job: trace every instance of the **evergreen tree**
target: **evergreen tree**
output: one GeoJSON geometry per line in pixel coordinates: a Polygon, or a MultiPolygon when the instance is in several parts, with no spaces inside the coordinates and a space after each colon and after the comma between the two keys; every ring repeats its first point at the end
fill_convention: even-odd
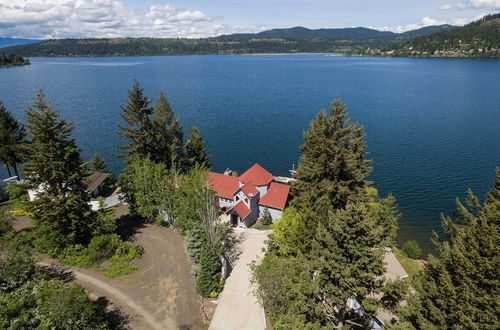
{"type": "Polygon", "coordinates": [[[201,250],[202,250],[206,238],[203,231],[201,227],[196,227],[187,232],[186,237],[184,242],[187,254],[191,261],[195,263],[200,263],[201,250]]]}
{"type": "Polygon", "coordinates": [[[371,170],[369,161],[364,159],[365,152],[364,130],[362,126],[350,122],[346,107],[342,101],[337,97],[330,106],[330,112],[329,117],[323,109],[311,123],[309,130],[304,133],[304,143],[301,147],[302,154],[295,177],[297,181],[293,184],[291,205],[299,207],[310,207],[319,215],[326,217],[328,211],[333,209],[344,208],[348,201],[364,196],[367,183],[365,180],[371,170]]]}
{"type": "Polygon", "coordinates": [[[121,107],[122,111],[121,116],[128,126],[119,125],[120,131],[117,133],[121,136],[131,141],[129,143],[119,147],[125,151],[125,153],[117,156],[121,158],[125,158],[127,163],[129,163],[134,155],[145,157],[154,153],[152,131],[152,122],[150,117],[151,111],[149,107],[151,100],[144,95],[144,90],[140,88],[139,83],[135,80],[132,90],[128,90],[129,97],[126,104],[121,107]]]}
{"type": "Polygon", "coordinates": [[[116,182],[113,173],[109,168],[100,153],[96,152],[88,164],[91,171],[96,172],[109,173],[110,175],[104,182],[105,186],[109,187],[115,184],[116,182]]]}
{"type": "Polygon", "coordinates": [[[500,235],[500,171],[497,167],[495,185],[487,195],[486,201],[482,205],[469,189],[465,205],[456,200],[457,212],[453,218],[442,216],[442,224],[448,239],[440,242],[436,233],[434,239],[437,246],[439,257],[429,256],[427,264],[424,271],[414,284],[417,295],[411,299],[408,307],[405,311],[404,318],[420,329],[498,329],[500,325],[499,301],[500,279],[498,272],[500,265],[499,241],[500,235]]]}
{"type": "Polygon", "coordinates": [[[11,177],[10,167],[13,167],[15,175],[19,177],[17,165],[23,161],[22,156],[22,146],[25,141],[25,130],[23,126],[17,122],[15,118],[9,113],[4,105],[0,101],[0,161],[3,162],[11,177]]]}
{"type": "Polygon", "coordinates": [[[266,206],[263,211],[263,212],[262,216],[260,220],[262,225],[268,226],[272,224],[273,222],[271,215],[267,206],[266,206]]]}
{"type": "Polygon", "coordinates": [[[44,94],[40,90],[33,105],[27,109],[26,114],[29,142],[26,148],[26,156],[27,163],[24,164],[24,170],[28,187],[38,192],[38,194],[34,209],[34,217],[45,239],[44,243],[57,248],[61,248],[68,243],[85,243],[90,239],[93,222],[93,214],[88,203],[88,196],[85,190],[84,180],[86,173],[85,168],[80,158],[80,153],[76,145],[75,140],[71,138],[72,128],[72,123],[60,119],[58,112],[48,105],[44,98],[44,94]]]}
{"type": "Polygon", "coordinates": [[[185,143],[185,153],[186,151],[185,165],[187,169],[193,168],[197,164],[210,169],[209,156],[206,152],[206,148],[204,140],[201,138],[199,129],[196,127],[191,127],[189,131],[189,137],[185,143]]]}
{"type": "Polygon", "coordinates": [[[169,169],[173,163],[178,163],[182,160],[183,154],[182,155],[183,133],[182,128],[163,92],[161,92],[158,100],[153,109],[153,117],[152,122],[154,134],[154,139],[153,146],[155,147],[155,151],[152,157],[153,160],[159,162],[163,162],[169,169]]]}
{"type": "Polygon", "coordinates": [[[200,266],[198,275],[196,279],[196,286],[198,293],[204,297],[212,297],[216,296],[221,288],[219,282],[220,277],[221,265],[219,258],[215,255],[211,246],[207,242],[201,251],[200,262],[200,266]]]}
{"type": "Polygon", "coordinates": [[[331,324],[328,323],[323,312],[323,307],[317,298],[318,289],[317,283],[314,279],[314,270],[312,262],[306,258],[291,256],[284,258],[268,253],[263,259],[261,264],[251,263],[252,275],[252,282],[258,284],[255,290],[256,295],[264,308],[272,324],[272,328],[277,330],[300,329],[316,330],[319,329],[331,329],[331,324]]]}
{"type": "MultiPolygon", "coordinates": [[[[396,241],[398,226],[398,222],[401,215],[397,206],[395,197],[389,193],[387,197],[381,198],[377,195],[368,199],[370,200],[367,204],[370,211],[376,222],[381,229],[380,246],[385,247],[393,247],[396,245],[396,241]]],[[[377,190],[374,188],[370,187],[370,190],[377,190]]]]}
{"type": "MultiPolygon", "coordinates": [[[[344,209],[339,209],[329,215],[328,221],[318,223],[316,238],[313,244],[312,258],[316,264],[319,295],[329,319],[340,328],[345,324],[345,319],[356,318],[358,315],[348,315],[347,299],[354,298],[362,305],[366,297],[379,291],[382,283],[376,278],[383,274],[384,270],[382,252],[377,246],[380,238],[379,228],[363,202],[349,202],[344,209]]],[[[360,324],[363,320],[356,320],[360,324]]]]}

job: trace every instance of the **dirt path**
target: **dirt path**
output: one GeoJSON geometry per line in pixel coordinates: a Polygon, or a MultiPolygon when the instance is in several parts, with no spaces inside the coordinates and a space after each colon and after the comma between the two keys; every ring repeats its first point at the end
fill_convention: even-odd
{"type": "MultiPolygon", "coordinates": [[[[103,275],[102,271],[95,269],[82,269],[71,267],[67,268],[73,272],[78,283],[96,295],[105,297],[129,316],[129,328],[134,329],[177,329],[190,330],[207,329],[207,324],[203,321],[201,310],[202,298],[196,293],[194,277],[191,273],[191,264],[185,253],[183,241],[179,234],[172,229],[150,224],[140,225],[134,218],[127,216],[129,207],[122,205],[115,209],[115,214],[125,225],[122,229],[126,235],[130,236],[135,244],[140,245],[144,250],[143,257],[133,262],[138,268],[132,274],[112,279],[103,275]]],[[[31,224],[28,217],[17,217],[13,219],[14,229],[21,230],[27,227],[31,224]]]]}

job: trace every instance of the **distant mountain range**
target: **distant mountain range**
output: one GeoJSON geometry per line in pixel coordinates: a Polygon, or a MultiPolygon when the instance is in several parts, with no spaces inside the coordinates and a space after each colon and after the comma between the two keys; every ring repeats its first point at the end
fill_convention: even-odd
{"type": "Polygon", "coordinates": [[[396,33],[360,27],[356,28],[328,29],[309,29],[302,27],[297,27],[286,29],[275,29],[256,33],[223,35],[216,37],[198,39],[176,38],[157,38],[69,39],[47,40],[37,43],[27,43],[0,49],[4,52],[14,53],[29,57],[40,56],[126,56],[159,55],[204,54],[248,54],[271,53],[311,53],[315,52],[342,53],[359,52],[368,48],[379,48],[386,47],[399,42],[404,42],[415,36],[423,35],[452,28],[450,25],[441,25],[400,33],[396,33]]]}
{"type": "Polygon", "coordinates": [[[0,37],[0,48],[18,45],[21,45],[35,43],[40,42],[43,40],[33,39],[11,38],[6,38],[0,37]]]}
{"type": "Polygon", "coordinates": [[[424,35],[451,28],[454,26],[445,24],[446,25],[431,26],[409,31],[402,33],[396,33],[388,31],[381,31],[373,29],[361,27],[352,28],[320,29],[310,29],[302,27],[296,27],[284,29],[274,29],[256,33],[236,34],[219,36],[218,38],[228,38],[232,39],[249,38],[272,38],[295,39],[309,39],[313,38],[336,39],[350,39],[357,40],[361,39],[380,38],[408,39],[415,36],[424,35]]]}

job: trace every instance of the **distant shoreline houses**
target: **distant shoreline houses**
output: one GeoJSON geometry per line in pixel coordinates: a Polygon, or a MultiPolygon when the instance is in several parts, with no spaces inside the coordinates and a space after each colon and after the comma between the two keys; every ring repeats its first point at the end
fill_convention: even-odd
{"type": "Polygon", "coordinates": [[[260,165],[256,163],[239,177],[232,175],[232,171],[228,169],[222,175],[221,173],[209,172],[209,176],[212,187],[217,196],[216,204],[230,216],[231,225],[246,228],[252,225],[263,215],[265,208],[267,208],[272,218],[273,222],[281,217],[282,213],[286,206],[288,200],[290,189],[290,185],[275,182],[275,177],[260,165]]]}

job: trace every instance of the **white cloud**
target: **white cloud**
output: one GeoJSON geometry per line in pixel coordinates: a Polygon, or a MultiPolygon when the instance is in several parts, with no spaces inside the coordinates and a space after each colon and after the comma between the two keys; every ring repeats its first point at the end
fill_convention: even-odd
{"type": "Polygon", "coordinates": [[[480,19],[488,14],[484,13],[471,18],[458,18],[452,19],[448,21],[442,21],[434,19],[430,17],[423,17],[419,23],[406,24],[408,25],[391,26],[369,27],[375,29],[382,31],[390,31],[400,33],[421,28],[429,26],[438,25],[448,24],[456,26],[461,26],[467,24],[471,22],[480,19]]]}
{"type": "Polygon", "coordinates": [[[390,26],[372,27],[370,28],[376,29],[382,31],[390,31],[398,33],[400,33],[408,31],[417,29],[428,26],[437,25],[447,24],[447,22],[443,21],[436,20],[432,18],[425,16],[427,17],[423,17],[419,23],[413,23],[405,25],[394,26],[390,26]]]}
{"type": "Polygon", "coordinates": [[[441,6],[437,7],[442,10],[455,10],[476,9],[486,9],[495,10],[500,9],[500,0],[467,0],[469,1],[458,3],[441,5],[441,6]]]}
{"type": "Polygon", "coordinates": [[[107,0],[32,0],[28,2],[24,0],[0,0],[0,36],[9,37],[44,38],[93,37],[137,37],[141,36],[150,37],[202,37],[218,35],[224,33],[231,33],[254,30],[240,26],[234,26],[220,23],[218,18],[209,16],[198,10],[190,10],[173,7],[166,3],[152,5],[146,14],[137,13],[119,1],[107,0]]]}

